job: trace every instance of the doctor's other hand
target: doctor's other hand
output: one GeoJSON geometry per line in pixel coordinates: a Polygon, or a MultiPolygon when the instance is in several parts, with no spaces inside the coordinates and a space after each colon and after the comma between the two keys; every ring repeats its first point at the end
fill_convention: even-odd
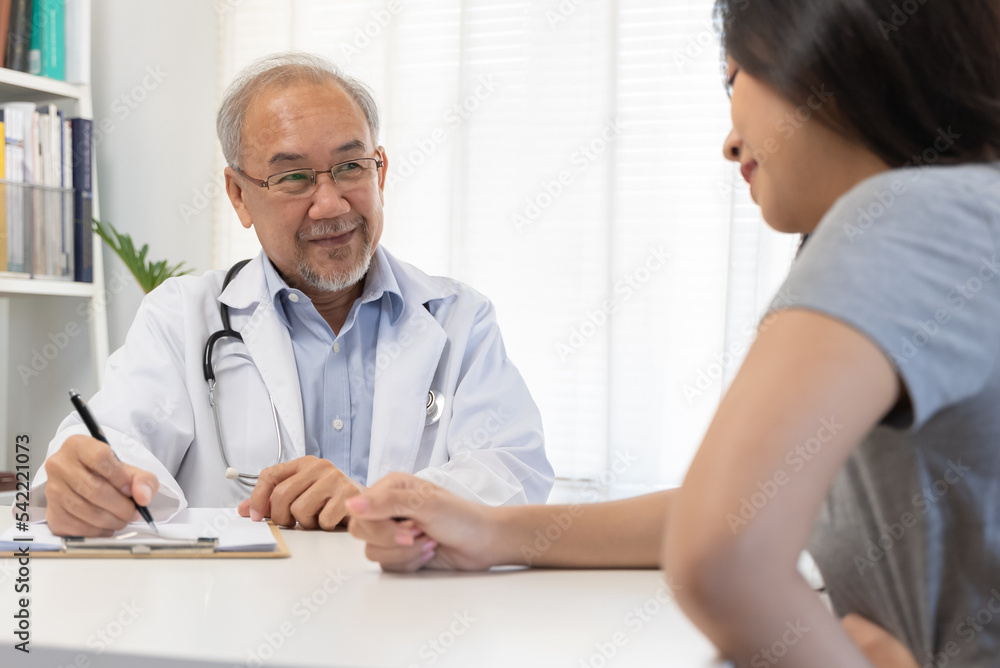
{"type": "Polygon", "coordinates": [[[486,570],[499,563],[513,563],[500,561],[502,542],[498,515],[501,509],[465,500],[425,480],[403,473],[390,473],[367,490],[346,502],[350,513],[349,531],[355,537],[366,542],[366,556],[387,571],[412,572],[423,568],[448,570],[486,570]]]}
{"type": "Polygon", "coordinates": [[[240,503],[238,507],[239,514],[257,521],[269,516],[278,526],[294,527],[297,521],[304,529],[334,530],[348,514],[344,502],[349,498],[358,494],[363,488],[328,460],[311,456],[307,456],[271,466],[262,471],[250,498],[240,503]]]}
{"type": "Polygon", "coordinates": [[[108,445],[89,436],[75,435],[66,439],[61,448],[45,461],[47,480],[45,488],[47,520],[52,533],[64,536],[107,536],[140,518],[130,496],[140,505],[149,505],[158,490],[158,480],[154,474],[120,462],[108,445]]]}

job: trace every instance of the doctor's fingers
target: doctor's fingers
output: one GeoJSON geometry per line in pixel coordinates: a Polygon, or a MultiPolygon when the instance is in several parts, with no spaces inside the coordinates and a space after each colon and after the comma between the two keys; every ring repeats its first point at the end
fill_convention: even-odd
{"type": "MultiPolygon", "coordinates": [[[[68,438],[63,448],[68,446],[79,463],[89,471],[108,481],[113,488],[128,496],[136,497],[137,502],[143,505],[150,503],[158,488],[158,480],[154,474],[124,463],[118,460],[110,446],[91,437],[80,436],[68,438]]],[[[66,464],[73,466],[72,458],[66,464]]]]}
{"type": "Polygon", "coordinates": [[[291,514],[303,528],[311,530],[320,529],[331,531],[335,529],[347,514],[346,499],[359,493],[358,488],[345,476],[336,471],[336,475],[323,476],[300,494],[292,503],[290,507],[291,514]]]}
{"type": "Polygon", "coordinates": [[[387,548],[370,544],[366,546],[365,554],[369,560],[379,563],[383,570],[391,572],[414,572],[425,566],[435,555],[437,543],[424,535],[411,546],[398,546],[387,548]]]}
{"type": "Polygon", "coordinates": [[[337,498],[332,498],[328,500],[319,514],[318,519],[318,528],[323,530],[330,531],[335,530],[348,517],[347,508],[344,502],[347,497],[342,495],[337,498]]]}
{"type": "Polygon", "coordinates": [[[130,514],[127,519],[123,519],[95,505],[58,482],[50,481],[47,486],[48,507],[46,513],[46,518],[53,532],[58,535],[91,536],[107,536],[117,530],[125,527],[135,513],[134,507],[129,503],[130,514]]]}
{"type": "Polygon", "coordinates": [[[288,521],[292,520],[288,508],[302,490],[307,487],[320,476],[326,465],[333,467],[331,462],[311,456],[306,456],[287,462],[280,463],[266,468],[261,472],[250,498],[249,508],[252,519],[257,514],[261,517],[271,517],[275,522],[280,524],[279,517],[288,521]],[[282,506],[276,509],[275,505],[282,506]],[[274,515],[277,509],[278,516],[274,515]],[[271,505],[269,510],[268,501],[271,505]]]}
{"type": "Polygon", "coordinates": [[[46,497],[67,500],[63,503],[76,506],[81,502],[98,508],[126,523],[131,519],[135,512],[134,506],[122,490],[114,487],[112,482],[100,476],[78,462],[52,457],[46,464],[46,471],[48,478],[46,497]]]}
{"type": "MultiPolygon", "coordinates": [[[[303,467],[299,472],[277,484],[271,494],[271,519],[282,526],[295,526],[296,519],[305,529],[316,529],[318,521],[317,517],[329,499],[334,499],[342,504],[348,489],[358,490],[344,474],[328,461],[326,465],[303,467]]],[[[253,508],[253,497],[250,496],[250,507],[253,508]]]]}

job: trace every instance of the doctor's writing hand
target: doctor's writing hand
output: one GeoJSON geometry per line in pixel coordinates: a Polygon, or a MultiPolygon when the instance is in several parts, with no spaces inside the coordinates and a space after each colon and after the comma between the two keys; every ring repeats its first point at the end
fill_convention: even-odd
{"type": "Polygon", "coordinates": [[[359,493],[363,488],[352,480],[328,460],[310,456],[305,456],[291,461],[277,464],[263,470],[249,499],[238,505],[239,514],[257,521],[269,516],[279,526],[294,527],[297,521],[304,529],[334,530],[347,513],[344,503],[347,499],[359,493]]]}
{"type": "Polygon", "coordinates": [[[59,450],[46,460],[46,518],[53,534],[65,536],[107,536],[140,518],[129,496],[141,505],[149,505],[158,490],[158,480],[154,474],[120,462],[108,445],[89,436],[76,435],[68,438],[59,450]]]}
{"type": "Polygon", "coordinates": [[[423,568],[436,569],[485,570],[500,562],[500,526],[497,519],[499,509],[465,500],[429,482],[408,474],[391,473],[358,496],[346,501],[350,514],[349,530],[352,535],[366,542],[366,556],[387,571],[410,572],[423,568]]]}

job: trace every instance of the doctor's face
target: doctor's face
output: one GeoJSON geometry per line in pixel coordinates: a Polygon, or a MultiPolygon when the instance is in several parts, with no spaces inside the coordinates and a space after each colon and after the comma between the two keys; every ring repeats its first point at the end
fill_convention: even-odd
{"type": "Polygon", "coordinates": [[[231,168],[226,169],[227,191],[244,227],[253,227],[265,252],[291,286],[310,291],[339,292],[362,281],[381,236],[383,224],[383,193],[386,164],[384,151],[375,145],[362,110],[344,90],[334,83],[315,84],[303,83],[267,89],[247,108],[242,135],[240,170],[253,179],[266,180],[274,175],[301,169],[328,170],[336,165],[361,158],[380,158],[384,165],[378,170],[370,160],[346,165],[335,183],[329,173],[317,175],[314,187],[300,174],[289,175],[282,187],[271,177],[268,189],[259,186],[231,168]],[[356,176],[358,165],[369,168],[363,179],[356,176]]]}

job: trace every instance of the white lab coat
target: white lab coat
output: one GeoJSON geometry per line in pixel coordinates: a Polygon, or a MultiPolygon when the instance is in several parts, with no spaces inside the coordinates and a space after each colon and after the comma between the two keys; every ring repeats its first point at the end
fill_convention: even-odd
{"type": "MultiPolygon", "coordinates": [[[[207,336],[221,328],[219,301],[230,305],[232,327],[240,332],[260,377],[245,363],[237,382],[217,371],[223,432],[231,465],[253,475],[277,461],[275,421],[263,387],[273,400],[283,443],[283,461],[306,455],[301,393],[289,332],[279,319],[268,296],[263,269],[263,252],[246,265],[220,295],[225,270],[170,279],[144,298],[123,346],[109,357],[102,389],[87,403],[120,460],[157,474],[161,488],[150,507],[155,519],[164,520],[185,507],[230,507],[249,496],[250,488],[226,478],[202,364],[207,336]]],[[[545,502],[553,482],[553,472],[544,452],[541,416],[519,372],[506,356],[492,304],[483,296],[458,281],[428,275],[384,252],[403,296],[404,308],[395,326],[384,311],[379,325],[368,478],[369,487],[391,471],[414,472],[464,497],[492,505],[545,502]],[[426,425],[426,399],[431,388],[443,398],[443,414],[437,422],[426,425]]],[[[63,421],[47,452],[50,457],[71,434],[88,433],[74,411],[63,421]]],[[[43,466],[33,483],[32,507],[44,507],[45,470],[43,466]]],[[[34,511],[32,519],[42,519],[44,511],[34,511]]]]}

